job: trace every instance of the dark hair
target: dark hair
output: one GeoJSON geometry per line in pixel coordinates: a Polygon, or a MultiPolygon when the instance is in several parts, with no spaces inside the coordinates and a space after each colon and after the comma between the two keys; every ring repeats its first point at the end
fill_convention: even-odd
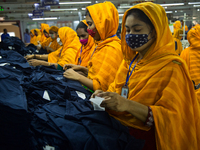
{"type": "Polygon", "coordinates": [[[88,9],[87,8],[85,15],[86,17],[87,15],[91,18],[92,18],[88,9]]]}
{"type": "Polygon", "coordinates": [[[132,9],[130,10],[129,10],[126,16],[126,18],[131,15],[133,15],[143,22],[149,25],[152,30],[154,27],[151,21],[143,11],[139,9],[132,9]]]}
{"type": "Polygon", "coordinates": [[[47,33],[48,35],[48,33],[44,28],[43,33],[47,33]]]}
{"type": "Polygon", "coordinates": [[[76,28],[77,31],[79,28],[84,28],[85,32],[87,32],[87,25],[82,22],[80,22],[76,28]]]}
{"type": "Polygon", "coordinates": [[[4,32],[8,30],[7,29],[3,29],[4,32]]]}

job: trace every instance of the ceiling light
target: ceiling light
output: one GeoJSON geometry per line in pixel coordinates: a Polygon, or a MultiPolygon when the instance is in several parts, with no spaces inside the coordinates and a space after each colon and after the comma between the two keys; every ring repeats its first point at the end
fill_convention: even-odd
{"type": "Polygon", "coordinates": [[[177,11],[175,9],[175,13],[177,13],[177,11]]]}
{"type": "Polygon", "coordinates": [[[200,2],[188,2],[189,6],[191,4],[200,4],[200,2]]]}
{"type": "Polygon", "coordinates": [[[95,3],[98,3],[98,1],[95,1],[95,3]]]}
{"type": "Polygon", "coordinates": [[[119,14],[119,16],[123,16],[125,14],[119,14]]]}
{"type": "Polygon", "coordinates": [[[83,17],[86,18],[86,16],[83,17]]]}
{"type": "Polygon", "coordinates": [[[34,18],[31,20],[56,20],[58,18],[56,17],[53,17],[49,18],[34,18]]]}
{"type": "Polygon", "coordinates": [[[166,11],[166,13],[173,13],[173,11],[166,11]]]}
{"type": "Polygon", "coordinates": [[[131,8],[133,6],[120,6],[117,8],[131,8]]]}
{"type": "Polygon", "coordinates": [[[167,4],[159,4],[162,6],[171,6],[184,5],[184,3],[171,3],[167,4]]]}
{"type": "Polygon", "coordinates": [[[86,1],[84,2],[59,2],[60,5],[67,4],[90,4],[92,2],[90,1],[86,1]]]}
{"type": "Polygon", "coordinates": [[[200,7],[200,5],[193,5],[193,7],[200,7]]]}
{"type": "Polygon", "coordinates": [[[197,9],[197,11],[200,11],[200,9],[197,9]]]}
{"type": "Polygon", "coordinates": [[[68,9],[52,9],[49,11],[61,11],[74,10],[79,10],[76,8],[70,8],[68,9]]]}
{"type": "Polygon", "coordinates": [[[28,13],[28,16],[33,16],[33,14],[32,13],[28,13]]]}
{"type": "Polygon", "coordinates": [[[86,8],[82,8],[82,10],[86,10],[86,8]]]}
{"type": "Polygon", "coordinates": [[[166,9],[167,9],[167,7],[163,7],[166,9]]]}

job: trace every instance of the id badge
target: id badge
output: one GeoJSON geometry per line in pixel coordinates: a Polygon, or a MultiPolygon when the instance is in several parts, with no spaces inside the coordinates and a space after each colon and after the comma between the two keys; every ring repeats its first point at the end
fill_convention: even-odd
{"type": "Polygon", "coordinates": [[[128,94],[129,90],[127,86],[123,86],[121,92],[121,96],[127,99],[128,98],[128,94]]]}

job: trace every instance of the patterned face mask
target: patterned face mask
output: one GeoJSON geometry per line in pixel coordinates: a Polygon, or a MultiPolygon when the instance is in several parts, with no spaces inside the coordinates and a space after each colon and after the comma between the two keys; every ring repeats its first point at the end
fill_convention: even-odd
{"type": "Polygon", "coordinates": [[[62,46],[63,44],[58,36],[57,41],[57,43],[62,46]]]}
{"type": "Polygon", "coordinates": [[[142,46],[148,42],[150,40],[152,39],[149,39],[148,41],[148,36],[151,32],[151,30],[149,34],[127,34],[125,38],[126,40],[126,42],[130,48],[134,49],[142,46]]]}

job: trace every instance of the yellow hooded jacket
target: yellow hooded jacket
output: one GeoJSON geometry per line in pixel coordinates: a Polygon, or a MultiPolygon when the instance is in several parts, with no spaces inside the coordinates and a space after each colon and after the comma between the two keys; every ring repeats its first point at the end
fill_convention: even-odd
{"type": "Polygon", "coordinates": [[[93,54],[90,59],[88,65],[89,72],[88,73],[88,78],[92,80],[93,80],[93,89],[95,90],[100,89],[104,91],[106,91],[107,90],[109,85],[113,82],[117,71],[123,58],[123,56],[121,50],[121,43],[120,39],[116,36],[114,36],[116,33],[118,28],[119,22],[119,17],[118,12],[114,5],[110,2],[103,2],[105,3],[94,4],[96,5],[88,6],[87,8],[90,13],[92,19],[98,32],[100,35],[101,39],[98,43],[95,50],[92,52],[93,54]]]}
{"type": "MultiPolygon", "coordinates": [[[[91,51],[92,53],[95,48],[95,45],[94,40],[89,34],[88,39],[88,43],[86,45],[82,45],[78,52],[77,53],[75,60],[77,66],[78,65],[86,67],[88,66],[88,62],[91,56],[91,51]],[[81,64],[79,60],[79,59],[81,59],[81,64]]],[[[86,20],[81,21],[86,25],[88,26],[88,23],[87,25],[86,20]]]]}
{"type": "MultiPolygon", "coordinates": [[[[134,101],[138,102],[144,105],[151,107],[153,113],[155,133],[156,143],[157,150],[177,150],[200,149],[199,145],[200,141],[200,111],[199,104],[196,97],[194,88],[186,64],[175,52],[175,44],[168,25],[168,20],[164,8],[160,5],[149,2],[145,2],[134,6],[129,9],[140,9],[147,15],[153,24],[157,35],[155,41],[148,50],[143,58],[137,65],[129,80],[128,84],[129,90],[128,99],[134,101]]],[[[126,33],[125,28],[125,19],[128,9],[123,16],[122,27],[122,50],[124,55],[124,59],[118,71],[114,82],[110,86],[108,91],[120,94],[123,86],[125,85],[126,78],[131,60],[136,56],[136,52],[130,49],[126,42],[125,37],[126,33]]],[[[147,131],[151,129],[143,124],[144,123],[132,115],[126,112],[122,112],[108,111],[109,113],[123,124],[130,127],[147,131]]],[[[134,66],[137,60],[133,63],[132,67],[134,66]]]]}
{"type": "Polygon", "coordinates": [[[57,63],[61,66],[63,67],[66,64],[75,64],[75,59],[77,51],[80,49],[81,46],[81,42],[80,44],[79,39],[75,31],[72,29],[68,27],[63,27],[58,30],[58,34],[63,44],[64,45],[57,50],[56,51],[49,54],[48,55],[48,62],[53,63],[57,63]]]}

